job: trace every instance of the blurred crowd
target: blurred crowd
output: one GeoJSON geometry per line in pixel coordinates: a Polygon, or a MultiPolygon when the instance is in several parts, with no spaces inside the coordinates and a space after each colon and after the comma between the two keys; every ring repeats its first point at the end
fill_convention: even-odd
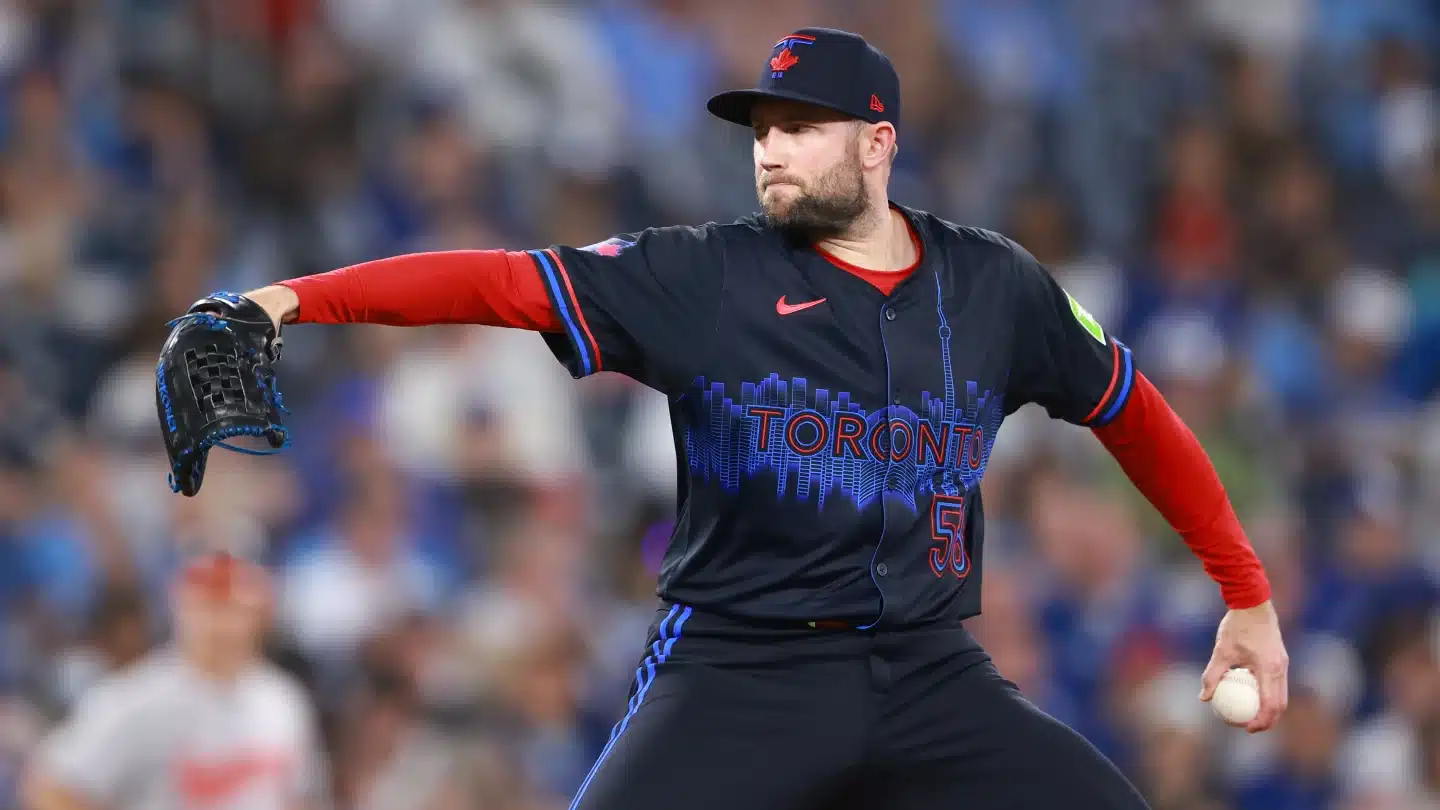
{"type": "Polygon", "coordinates": [[[674,511],[675,469],[664,399],[614,375],[573,383],[534,334],[486,328],[299,327],[290,331],[280,372],[296,442],[285,455],[259,459],[215,452],[199,498],[171,495],[154,406],[154,363],[168,321],[199,296],[409,251],[584,244],[651,225],[730,219],[754,210],[749,133],[707,118],[702,101],[714,89],[752,84],[775,38],[807,24],[860,30],[895,60],[906,98],[892,196],[957,222],[1001,230],[1035,253],[1107,328],[1133,347],[1140,366],[1204,441],[1269,571],[1292,659],[1290,710],[1277,730],[1252,737],[1222,726],[1194,696],[1223,605],[1198,564],[1087,433],[1024,408],[1001,431],[984,487],[989,525],[983,616],[973,623],[1003,674],[1117,761],[1159,810],[1435,810],[1440,802],[1440,6],[1416,0],[0,0],[0,808],[9,808],[28,753],[89,685],[167,638],[169,576],[188,551],[222,544],[267,562],[279,586],[272,656],[303,681],[321,714],[337,807],[356,810],[563,809],[619,718],[653,603],[654,575],[674,511]]]}

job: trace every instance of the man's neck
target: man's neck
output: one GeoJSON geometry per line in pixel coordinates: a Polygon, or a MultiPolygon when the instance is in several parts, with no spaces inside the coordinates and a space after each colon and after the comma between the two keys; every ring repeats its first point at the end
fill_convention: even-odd
{"type": "Polygon", "coordinates": [[[826,253],[849,264],[863,269],[881,271],[899,271],[913,266],[918,257],[917,247],[910,236],[908,225],[903,215],[882,199],[879,204],[874,206],[842,235],[821,241],[817,246],[826,253]]]}

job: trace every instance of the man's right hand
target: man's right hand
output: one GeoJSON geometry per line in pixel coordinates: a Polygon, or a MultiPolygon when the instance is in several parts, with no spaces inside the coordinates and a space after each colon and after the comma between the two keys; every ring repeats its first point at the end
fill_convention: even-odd
{"type": "Polygon", "coordinates": [[[292,322],[298,312],[299,304],[298,295],[290,288],[280,285],[271,285],[244,294],[269,314],[276,327],[278,334],[281,324],[292,322]]]}

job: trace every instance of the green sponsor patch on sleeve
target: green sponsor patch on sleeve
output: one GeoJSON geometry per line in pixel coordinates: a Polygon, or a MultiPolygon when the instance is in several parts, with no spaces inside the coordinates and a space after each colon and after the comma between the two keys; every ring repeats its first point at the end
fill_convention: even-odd
{"type": "Polygon", "coordinates": [[[1106,340],[1103,330],[1098,321],[1072,296],[1066,291],[1066,296],[1073,314],[1077,320],[1098,342],[1105,344],[1106,340]]]}

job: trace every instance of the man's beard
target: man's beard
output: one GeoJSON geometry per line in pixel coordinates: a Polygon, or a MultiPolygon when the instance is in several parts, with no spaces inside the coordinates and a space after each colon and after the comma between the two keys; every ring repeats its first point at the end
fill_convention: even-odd
{"type": "Polygon", "coordinates": [[[842,235],[867,212],[869,202],[864,187],[862,170],[858,154],[853,154],[807,184],[801,184],[795,179],[782,175],[780,179],[794,181],[799,193],[791,199],[779,203],[767,202],[763,188],[757,181],[757,196],[767,221],[773,227],[801,235],[810,241],[818,241],[842,235]]]}

